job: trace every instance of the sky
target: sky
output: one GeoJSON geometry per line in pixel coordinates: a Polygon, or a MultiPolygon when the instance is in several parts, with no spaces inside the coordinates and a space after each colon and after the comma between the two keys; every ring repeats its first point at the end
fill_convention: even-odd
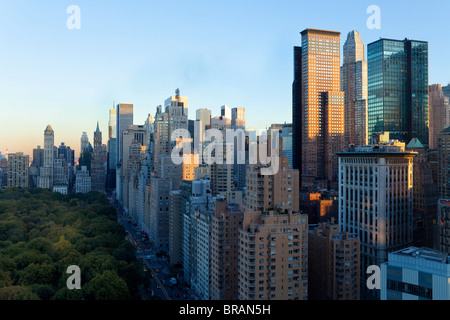
{"type": "Polygon", "coordinates": [[[447,84],[450,80],[450,25],[448,21],[450,0],[417,1],[351,0],[325,0],[319,1],[291,0],[179,0],[163,1],[141,0],[0,0],[0,152],[21,152],[32,155],[32,149],[39,145],[43,146],[43,133],[49,123],[55,131],[55,146],[63,142],[75,149],[77,158],[82,132],[87,132],[91,142],[98,120],[103,134],[103,144],[107,138],[108,111],[114,103],[129,102],[134,104],[134,124],[143,124],[147,115],[151,113],[179,88],[182,96],[189,96],[189,117],[194,120],[196,108],[209,108],[215,117],[220,114],[220,106],[246,107],[246,127],[263,129],[274,123],[292,122],[293,46],[300,46],[300,32],[308,27],[341,32],[341,47],[351,30],[358,30],[365,45],[381,38],[425,40],[429,42],[429,83],[447,84]],[[371,4],[380,7],[381,29],[369,29],[366,23],[370,16],[366,10],[371,4]],[[66,13],[71,4],[80,7],[80,29],[69,29],[66,23],[71,14],[66,13]]]}

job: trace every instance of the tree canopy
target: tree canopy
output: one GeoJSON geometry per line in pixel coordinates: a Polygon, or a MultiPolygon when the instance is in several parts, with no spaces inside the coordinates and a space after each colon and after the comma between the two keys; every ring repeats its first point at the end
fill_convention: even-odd
{"type": "Polygon", "coordinates": [[[126,241],[124,227],[118,223],[115,209],[110,206],[105,195],[96,192],[63,195],[42,189],[28,189],[8,188],[0,192],[0,300],[64,300],[68,299],[83,300],[108,300],[139,299],[138,286],[144,279],[141,262],[136,259],[135,248],[126,241]],[[69,290],[66,285],[66,281],[72,275],[67,273],[67,268],[72,265],[79,265],[81,273],[81,290],[69,290]]]}

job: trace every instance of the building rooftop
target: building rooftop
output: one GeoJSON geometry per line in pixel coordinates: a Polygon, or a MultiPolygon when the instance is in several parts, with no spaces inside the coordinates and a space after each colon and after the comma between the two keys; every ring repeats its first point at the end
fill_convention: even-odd
{"type": "Polygon", "coordinates": [[[407,148],[424,148],[423,144],[422,144],[418,138],[413,138],[408,144],[406,147],[407,148]]]}
{"type": "Polygon", "coordinates": [[[446,264],[450,264],[450,258],[447,253],[429,248],[425,247],[420,248],[414,247],[409,247],[392,253],[391,255],[403,256],[416,258],[434,262],[446,264]]]}

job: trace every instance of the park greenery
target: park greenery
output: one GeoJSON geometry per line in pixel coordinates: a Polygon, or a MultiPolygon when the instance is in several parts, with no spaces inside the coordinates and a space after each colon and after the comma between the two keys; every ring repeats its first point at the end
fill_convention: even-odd
{"type": "Polygon", "coordinates": [[[136,259],[135,248],[125,240],[125,228],[118,223],[115,208],[110,206],[105,195],[95,192],[84,194],[73,193],[65,195],[42,189],[28,189],[8,188],[0,192],[0,300],[114,300],[139,299],[139,285],[145,281],[141,262],[136,259]],[[68,290],[66,283],[71,274],[67,274],[67,268],[72,265],[78,265],[81,271],[81,290],[68,290]]]}

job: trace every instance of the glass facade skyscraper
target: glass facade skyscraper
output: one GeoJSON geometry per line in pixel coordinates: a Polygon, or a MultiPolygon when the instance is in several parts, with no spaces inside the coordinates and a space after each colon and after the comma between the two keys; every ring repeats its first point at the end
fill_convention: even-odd
{"type": "Polygon", "coordinates": [[[413,138],[418,138],[426,147],[428,143],[429,120],[428,115],[428,43],[423,41],[381,39],[368,45],[368,96],[369,104],[368,111],[369,139],[374,133],[389,132],[392,139],[396,139],[407,143],[413,138]]]}

